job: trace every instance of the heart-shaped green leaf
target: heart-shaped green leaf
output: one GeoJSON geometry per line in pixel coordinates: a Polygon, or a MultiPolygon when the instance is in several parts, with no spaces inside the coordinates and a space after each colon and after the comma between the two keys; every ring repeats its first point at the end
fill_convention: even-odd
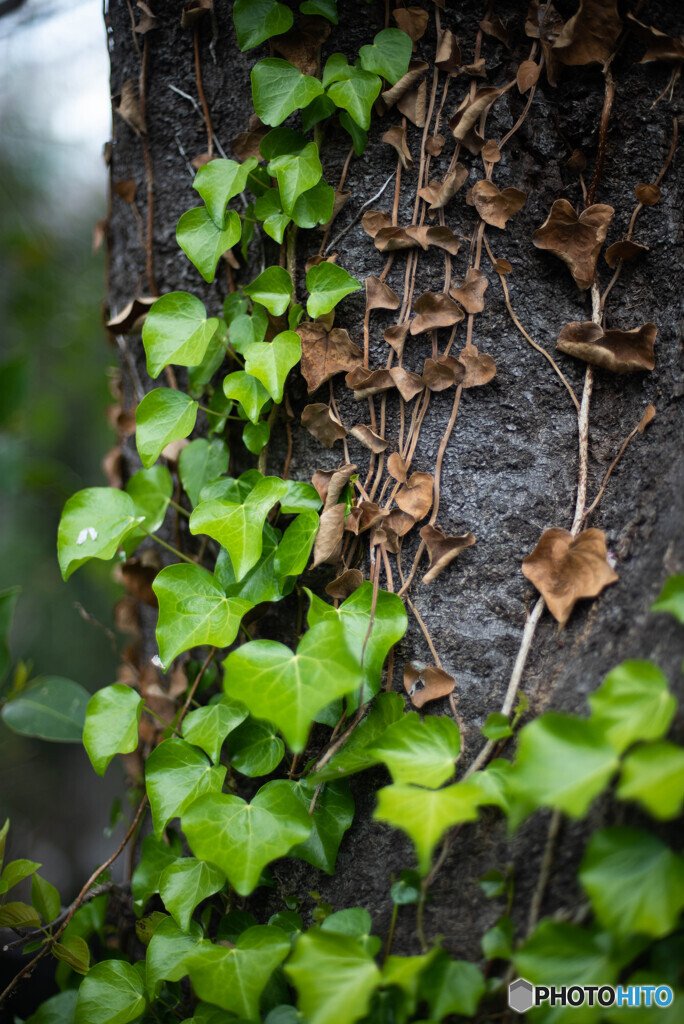
{"type": "Polygon", "coordinates": [[[271,861],[286,854],[292,846],[306,839],[311,829],[311,820],[285,779],[268,783],[259,790],[249,805],[239,797],[216,793],[200,797],[182,815],[182,827],[193,853],[200,858],[216,865],[220,868],[240,895],[248,895],[257,886],[263,868],[271,861]]]}
{"type": "Polygon", "coordinates": [[[684,749],[670,742],[649,743],[638,747],[627,755],[622,764],[622,773],[616,795],[622,800],[636,800],[654,817],[660,820],[668,820],[677,817],[681,812],[684,801],[684,749]]]}
{"type": "Polygon", "coordinates": [[[166,908],[170,912],[183,932],[188,932],[193,911],[200,902],[222,889],[225,883],[225,877],[215,866],[194,858],[180,858],[163,870],[159,883],[159,892],[166,908]]]}
{"type": "Polygon", "coordinates": [[[372,45],[365,45],[360,48],[359,55],[361,65],[365,71],[374,73],[384,78],[393,85],[407,72],[412,53],[412,42],[410,37],[400,29],[388,28],[379,32],[375,37],[372,45]]]}
{"type": "Polygon", "coordinates": [[[255,203],[255,215],[263,224],[266,234],[280,244],[283,240],[285,230],[291,219],[290,215],[283,211],[279,191],[275,189],[269,189],[255,203]]]}
{"type": "Polygon", "coordinates": [[[145,1010],[146,1004],[143,981],[140,973],[134,966],[122,960],[105,960],[93,966],[80,984],[74,1015],[74,1024],[128,1024],[141,1016],[145,1010]]]}
{"type": "Polygon", "coordinates": [[[199,997],[247,1020],[259,1020],[259,999],[273,971],[286,957],[290,950],[290,939],[281,929],[265,925],[249,928],[239,936],[233,949],[206,940],[197,947],[188,961],[189,974],[195,991],[199,997]]]}
{"type": "MultiPolygon", "coordinates": [[[[218,318],[218,326],[211,339],[201,362],[196,366],[188,367],[188,394],[195,399],[200,399],[205,392],[209,383],[226,358],[227,350],[227,325],[223,319],[218,318]]],[[[209,418],[210,426],[214,426],[216,418],[209,418]]]]}
{"type": "Polygon", "coordinates": [[[342,111],[339,116],[340,125],[350,135],[356,156],[361,156],[365,151],[368,141],[368,135],[367,131],[361,128],[348,112],[342,111]]]}
{"type": "Polygon", "coordinates": [[[223,475],[228,470],[229,454],[228,449],[224,441],[215,437],[211,442],[204,438],[200,438],[192,441],[188,446],[181,451],[179,459],[179,473],[181,482],[193,505],[198,503],[200,493],[205,484],[223,475]]]}
{"type": "Polygon", "coordinates": [[[242,438],[244,444],[248,451],[256,455],[260,453],[269,440],[270,434],[270,428],[268,422],[261,422],[254,424],[250,422],[246,424],[243,429],[242,438]]]}
{"type": "Polygon", "coordinates": [[[260,558],[241,580],[237,581],[230,557],[226,550],[222,549],[218,557],[214,571],[216,579],[228,597],[240,597],[254,605],[267,601],[279,601],[287,591],[287,582],[277,575],[274,566],[274,558],[280,538],[280,533],[265,523],[262,538],[262,550],[260,558]]]}
{"type": "Polygon", "coordinates": [[[254,425],[258,422],[261,411],[271,397],[258,379],[245,371],[236,371],[224,377],[223,386],[224,393],[227,398],[233,399],[239,402],[246,415],[254,425]]]}
{"type": "Polygon", "coordinates": [[[328,313],[347,295],[361,289],[361,284],[344,269],[330,262],[325,261],[316,266],[311,267],[306,276],[306,286],[310,294],[307,303],[307,313],[314,319],[328,313]]]}
{"type": "Polygon", "coordinates": [[[138,728],[143,708],[144,702],[138,693],[130,687],[122,684],[113,684],[98,691],[92,696],[87,706],[86,715],[83,731],[83,744],[97,774],[103,775],[113,757],[118,753],[128,753],[136,749],[138,742],[138,728]]]}
{"type": "Polygon", "coordinates": [[[269,343],[257,343],[247,346],[244,351],[245,365],[247,372],[257,378],[264,386],[276,403],[282,401],[285,382],[289,372],[301,359],[301,340],[298,334],[292,331],[286,331],[279,334],[269,343]]]}
{"type": "Polygon", "coordinates": [[[192,920],[187,933],[180,929],[173,917],[166,917],[157,927],[147,948],[146,963],[146,982],[149,999],[154,1000],[158,997],[163,980],[174,982],[180,980],[188,974],[188,963],[194,951],[203,940],[203,933],[200,925],[192,920]]]}
{"type": "Polygon", "coordinates": [[[292,112],[308,105],[314,98],[323,92],[323,87],[320,81],[313,76],[305,75],[287,61],[277,58],[268,58],[257,63],[251,71],[252,94],[255,112],[262,122],[270,126],[280,125],[292,112]]]}
{"type": "Polygon", "coordinates": [[[404,715],[404,701],[398,693],[390,692],[379,694],[370,711],[353,732],[340,751],[314,777],[319,782],[342,778],[351,774],[355,774],[378,763],[378,757],[370,752],[374,745],[385,733],[392,724],[401,720],[404,715]]]}
{"type": "MultiPolygon", "coordinates": [[[[372,108],[382,88],[381,79],[375,74],[347,64],[344,58],[344,62],[330,58],[326,66],[327,78],[327,95],[337,107],[346,111],[362,130],[369,130],[372,108]]],[[[341,58],[342,54],[334,54],[333,58],[341,58]]]]}
{"type": "Polygon", "coordinates": [[[243,350],[247,345],[264,339],[268,326],[268,318],[265,308],[256,302],[250,314],[241,314],[235,317],[229,328],[229,340],[231,345],[238,353],[242,354],[243,350]]]}
{"type": "Polygon", "coordinates": [[[197,418],[198,404],[183,392],[169,388],[158,388],[148,393],[136,408],[136,444],[144,467],[150,468],[166,446],[172,441],[187,437],[193,430],[197,418]]]}
{"type": "Polygon", "coordinates": [[[240,240],[242,225],[239,215],[234,210],[228,211],[221,227],[217,225],[206,207],[202,206],[186,211],[178,220],[175,239],[208,284],[213,282],[218,261],[223,254],[230,249],[240,240]]]}
{"type": "Polygon", "coordinates": [[[299,514],[287,528],[275,554],[274,563],[274,570],[281,576],[299,576],[306,567],[320,523],[318,513],[311,511],[306,511],[299,514]]]}
{"type": "MultiPolygon", "coordinates": [[[[607,942],[605,933],[587,929],[568,923],[554,921],[551,917],[541,920],[532,936],[514,954],[513,961],[518,975],[530,980],[532,984],[581,985],[603,985],[613,983],[617,978],[621,963],[616,962],[617,952],[612,943],[607,942]]],[[[568,1014],[564,1017],[568,1021],[573,1018],[568,1014]]]]}
{"type": "Polygon", "coordinates": [[[304,0],[299,6],[299,9],[302,14],[313,15],[323,16],[337,26],[338,22],[337,0],[304,0]]]}
{"type": "Polygon", "coordinates": [[[3,706],[2,713],[3,722],[12,730],[21,734],[55,742],[81,742],[87,707],[91,694],[80,685],[62,677],[49,676],[41,678],[3,706]]]}
{"type": "Polygon", "coordinates": [[[95,487],[80,491],[70,497],[64,507],[58,528],[58,559],[63,578],[67,580],[79,567],[92,558],[107,560],[113,558],[124,538],[136,527],[138,520],[133,499],[126,493],[115,488],[95,487]]]}
{"type": "Polygon", "coordinates": [[[476,965],[466,961],[454,961],[441,950],[420,979],[420,993],[429,1005],[432,1019],[439,1022],[452,1013],[472,1018],[477,1011],[478,1005],[486,989],[485,979],[476,965]]]}
{"type": "Polygon", "coordinates": [[[151,896],[158,892],[161,876],[166,868],[177,861],[180,855],[179,851],[175,851],[162,839],[157,837],[153,834],[148,834],[142,841],[140,860],[133,874],[131,882],[132,894],[136,904],[136,909],[142,910],[151,896]]]}
{"type": "MultiPolygon", "coordinates": [[[[311,816],[312,826],[311,833],[305,842],[297,845],[290,851],[289,856],[300,858],[331,875],[334,874],[337,853],[344,834],[351,825],[354,817],[355,803],[345,779],[322,787],[317,796],[314,812],[311,816]]],[[[314,782],[305,779],[291,785],[295,794],[308,812],[318,787],[314,782]]]]}
{"type": "Polygon", "coordinates": [[[227,742],[229,753],[229,758],[232,768],[251,778],[271,774],[284,758],[285,748],[282,740],[277,734],[276,726],[269,722],[250,717],[230,734],[227,742]]]}
{"type": "Polygon", "coordinates": [[[300,227],[310,229],[319,224],[326,224],[332,216],[334,204],[335,192],[332,187],[323,181],[319,181],[316,185],[299,195],[294,205],[292,216],[295,223],[300,227]]]}
{"type": "Polygon", "coordinates": [[[220,760],[221,749],[226,736],[248,717],[248,711],[245,706],[224,696],[219,700],[189,713],[183,721],[183,737],[190,743],[203,749],[215,764],[220,760]]]}
{"type": "MultiPolygon", "coordinates": [[[[132,498],[135,504],[136,515],[144,519],[143,524],[146,530],[152,533],[156,532],[163,523],[169,503],[173,493],[173,481],[167,466],[155,465],[147,469],[138,470],[127,482],[126,491],[132,498]]],[[[131,554],[146,535],[142,529],[135,529],[123,540],[123,549],[127,556],[131,554]]]]}
{"type": "Polygon", "coordinates": [[[389,728],[369,749],[369,754],[384,762],[388,767],[395,783],[414,783],[430,788],[436,788],[453,776],[456,759],[460,750],[460,734],[457,725],[448,717],[427,716],[423,721],[416,712],[410,712],[389,728]]]}
{"type": "MultiPolygon", "coordinates": [[[[259,165],[256,157],[250,157],[242,163],[227,159],[215,159],[199,168],[192,185],[198,192],[205,204],[210,217],[218,228],[226,228],[224,220],[227,203],[233,198],[245,190],[250,173],[259,165]]],[[[236,4],[234,10],[235,17],[238,4],[236,4]]]]}
{"type": "Polygon", "coordinates": [[[165,294],[154,303],[146,317],[142,332],[142,337],[147,357],[148,374],[154,379],[170,363],[185,366],[195,366],[201,363],[210,341],[218,326],[217,318],[207,318],[204,304],[192,294],[178,291],[165,294]]]}
{"type": "Polygon", "coordinates": [[[317,928],[311,928],[298,938],[294,951],[285,968],[286,973],[298,990],[298,1006],[308,1024],[351,1024],[367,1014],[372,994],[381,982],[381,974],[371,954],[360,938],[317,928]]]}
{"type": "Polygon", "coordinates": [[[225,766],[212,766],[203,752],[181,739],[173,737],[164,741],[154,749],[147,760],[145,768],[145,781],[156,836],[160,837],[171,819],[181,815],[200,795],[220,792],[226,772],[225,766]]]}
{"type": "Polygon", "coordinates": [[[297,152],[291,152],[277,156],[270,161],[267,168],[268,173],[277,179],[283,211],[292,217],[295,204],[301,195],[315,186],[321,180],[322,170],[318,147],[314,141],[306,144],[297,152]]]}
{"type": "Polygon", "coordinates": [[[650,662],[633,660],[624,662],[609,673],[601,685],[588,699],[592,710],[591,721],[603,730],[607,739],[619,754],[637,740],[656,740],[664,736],[669,728],[676,709],[676,699],[669,691],[667,678],[662,671],[650,662]]]}
{"type": "Polygon", "coordinates": [[[684,625],[684,574],[670,576],[666,581],[658,598],[651,606],[651,611],[658,612],[667,612],[674,616],[679,623],[684,625]]]}
{"type": "Polygon", "coordinates": [[[293,15],[291,10],[285,5],[274,0],[235,0],[233,8],[233,16],[238,42],[239,49],[243,52],[258,45],[271,37],[287,32],[293,24],[293,15]]]}
{"type": "Polygon", "coordinates": [[[322,506],[322,502],[315,488],[310,484],[300,481],[287,480],[287,492],[281,500],[281,511],[285,514],[294,513],[309,510],[318,511],[322,506]]]}
{"type": "Polygon", "coordinates": [[[205,645],[227,647],[236,637],[242,617],[253,605],[241,599],[227,597],[211,573],[199,566],[186,563],[179,563],[164,568],[157,576],[152,585],[159,602],[159,615],[156,634],[161,660],[166,667],[177,655],[196,646],[205,645]]]}
{"type": "Polygon", "coordinates": [[[244,287],[244,292],[256,302],[265,307],[273,316],[280,316],[288,306],[293,290],[293,285],[291,277],[287,270],[278,266],[271,266],[265,270],[249,285],[244,287]]]}

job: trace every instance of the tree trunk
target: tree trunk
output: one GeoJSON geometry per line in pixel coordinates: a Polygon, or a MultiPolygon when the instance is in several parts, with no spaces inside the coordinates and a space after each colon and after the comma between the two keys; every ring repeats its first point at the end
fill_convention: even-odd
{"type": "MultiPolygon", "coordinates": [[[[473,532],[477,540],[429,585],[422,582],[428,560],[422,560],[410,589],[409,630],[394,655],[393,689],[401,691],[405,662],[436,663],[425,633],[445,670],[455,678],[454,704],[463,732],[462,772],[472,763],[485,743],[480,731],[489,713],[500,710],[536,592],[520,568],[546,528],[572,526],[578,484],[578,422],[570,394],[548,360],[526,340],[507,310],[501,283],[505,280],[516,317],[537,345],[553,356],[580,400],[586,364],[553,350],[558,333],[566,323],[592,319],[591,290],[579,291],[563,264],[531,241],[559,197],[583,208],[578,172],[567,165],[572,151],[579,148],[589,162],[583,177],[588,187],[594,175],[604,94],[602,69],[596,64],[563,68],[555,89],[541,78],[524,121],[503,148],[492,180],[527,192],[526,203],[503,229],[488,226],[486,236],[494,257],[511,261],[513,271],[500,279],[487,254],[465,240],[451,260],[441,248],[418,249],[414,297],[464,276],[477,257],[488,282],[483,311],[457,325],[452,355],[458,355],[468,339],[496,362],[497,374],[487,386],[464,389],[452,431],[453,388],[431,395],[410,470],[435,474],[437,456],[446,433],[437,524],[448,536],[473,532]]],[[[676,155],[661,183],[662,200],[639,213],[634,236],[650,250],[624,267],[607,301],[607,327],[628,330],[652,320],[658,328],[654,371],[619,375],[596,369],[589,423],[587,506],[593,499],[618,450],[652,402],[657,412],[651,425],[632,439],[587,524],[605,531],[620,579],[593,601],[580,601],[563,632],[545,610],[532,642],[520,689],[529,701],[526,718],[551,707],[585,714],[585,699],[611,668],[626,658],[653,659],[678,686],[682,651],[675,621],[649,611],[667,575],[684,570],[681,440],[683,424],[680,290],[672,273],[681,230],[684,171],[676,155]]],[[[115,113],[111,184],[133,179],[138,187],[134,204],[113,193],[110,224],[109,307],[115,315],[135,296],[185,289],[201,297],[212,315],[219,311],[232,275],[238,286],[252,280],[260,266],[257,246],[250,251],[250,266],[218,271],[216,283],[207,286],[176,244],[175,225],[182,212],[198,204],[190,163],[207,150],[191,30],[181,29],[182,0],[157,5],[155,30],[133,35],[128,4],[114,0],[108,13],[114,103],[129,80],[140,98],[146,134],[115,113]]],[[[514,915],[518,937],[523,936],[546,842],[549,816],[536,815],[510,840],[501,819],[488,811],[480,823],[464,827],[454,839],[433,885],[423,924],[428,940],[441,935],[450,954],[478,958],[480,937],[502,910],[486,900],[476,881],[486,872],[513,862],[516,880],[514,915]]],[[[606,244],[624,237],[635,205],[634,186],[657,178],[673,142],[673,117],[681,108],[681,91],[653,103],[666,86],[671,64],[639,64],[644,45],[630,34],[611,67],[617,90],[607,126],[605,162],[593,200],[616,208],[606,244]]],[[[361,904],[372,913],[376,932],[386,936],[392,908],[389,892],[392,877],[415,864],[412,848],[402,834],[372,820],[375,789],[387,779],[379,768],[354,779],[357,818],[342,845],[334,878],[295,860],[275,864],[279,888],[268,892],[259,911],[282,909],[284,893],[299,898],[305,918],[314,907],[313,889],[337,909],[361,904]]],[[[465,65],[484,56],[487,78],[476,85],[508,85],[533,42],[524,34],[525,4],[502,0],[496,6],[510,37],[510,48],[477,29],[487,5],[454,2],[443,11],[422,0],[431,20],[413,55],[425,60],[430,134],[441,132],[447,140],[420,185],[443,178],[455,148],[448,122],[471,87],[468,75],[433,74],[436,16],[459,37],[465,65]]],[[[238,52],[228,0],[215,0],[215,13],[196,22],[202,84],[217,144],[231,157],[231,140],[247,128],[252,108],[249,71],[268,48],[238,52]]],[[[395,107],[382,117],[374,116],[367,151],[349,164],[343,189],[352,193],[331,229],[340,264],[360,279],[381,273],[387,262],[359,222],[362,209],[397,170],[396,153],[381,135],[403,118],[395,107]]],[[[316,468],[333,468],[343,459],[340,445],[325,450],[298,423],[303,406],[328,396],[307,398],[305,381],[294,371],[287,389],[294,416],[290,477],[308,481],[316,468]]],[[[586,824],[562,825],[541,912],[581,903],[575,877],[586,835],[586,824]]],[[[340,22],[323,46],[323,58],[340,49],[351,59],[385,24],[385,5],[340,0],[340,22]]],[[[461,150],[470,178],[445,209],[445,224],[467,239],[477,232],[477,212],[466,200],[467,190],[484,176],[482,159],[461,150]]],[[[412,223],[424,132],[408,120],[407,137],[414,164],[401,172],[397,223],[412,223]]],[[[501,141],[522,115],[528,98],[514,84],[489,110],[485,138],[501,141]]],[[[138,401],[136,374],[149,391],[140,334],[130,334],[121,370],[129,409],[138,401]]],[[[336,187],[347,157],[349,138],[341,131],[329,130],[322,148],[324,177],[336,187]]],[[[365,302],[361,291],[341,302],[336,320],[362,348],[365,302]]],[[[434,343],[443,353],[450,332],[407,338],[403,365],[419,372],[434,343]]],[[[339,375],[333,388],[345,427],[369,422],[367,402],[357,403],[339,375]]],[[[385,366],[389,350],[382,332],[397,316],[380,310],[370,317],[371,367],[385,366]]],[[[674,37],[684,28],[677,4],[653,0],[646,19],[674,37]]],[[[260,622],[259,635],[295,642],[293,621],[279,609],[260,622]]],[[[399,914],[394,951],[418,952],[413,911],[405,907],[399,914]]],[[[320,249],[321,232],[298,232],[297,291],[302,295],[304,263],[320,249]]],[[[385,435],[393,452],[401,429],[397,393],[387,397],[385,435]]],[[[386,282],[404,299],[408,253],[396,252],[386,282]]],[[[268,451],[268,468],[280,474],[286,454],[284,433],[278,432],[268,451]]],[[[365,481],[371,453],[349,436],[349,454],[365,481]]],[[[155,653],[153,611],[143,607],[144,659],[155,653]]],[[[407,575],[420,542],[416,529],[403,543],[402,570],[407,575]]],[[[133,435],[122,442],[126,474],[139,467],[133,435]]],[[[307,582],[320,592],[334,574],[332,566],[314,571],[307,582]]],[[[392,212],[395,180],[370,207],[392,212]]],[[[597,265],[602,291],[612,275],[602,254],[597,265]]],[[[447,698],[428,705],[433,714],[453,714],[447,698]]],[[[607,810],[599,804],[587,824],[595,827],[607,810]]],[[[395,591],[401,586],[395,556],[390,556],[395,591]]],[[[574,14],[575,4],[557,3],[564,19],[574,14]]]]}

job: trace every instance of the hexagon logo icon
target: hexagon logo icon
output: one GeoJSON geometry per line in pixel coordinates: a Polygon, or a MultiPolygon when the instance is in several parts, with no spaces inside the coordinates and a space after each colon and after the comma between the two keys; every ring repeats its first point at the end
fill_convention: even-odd
{"type": "Polygon", "coordinates": [[[519,1013],[524,1013],[533,1007],[534,1003],[534,989],[533,985],[524,979],[517,979],[509,985],[508,996],[508,1004],[510,1008],[519,1013]]]}

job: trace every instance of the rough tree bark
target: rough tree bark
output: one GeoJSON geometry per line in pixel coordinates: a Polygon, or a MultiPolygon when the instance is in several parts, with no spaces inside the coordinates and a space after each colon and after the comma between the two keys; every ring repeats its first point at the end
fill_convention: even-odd
{"type": "MultiPolygon", "coordinates": [[[[488,713],[500,708],[535,593],[519,568],[545,528],[572,524],[577,483],[577,415],[566,390],[547,361],[520,334],[507,311],[499,279],[483,254],[482,267],[489,280],[485,310],[474,319],[473,343],[496,360],[497,375],[489,386],[465,391],[444,460],[438,524],[450,535],[472,530],[478,539],[431,586],[415,580],[409,594],[432,637],[444,668],[456,678],[456,704],[465,733],[461,768],[471,764],[484,742],[479,731],[488,713]]],[[[681,295],[675,270],[681,243],[684,167],[676,154],[662,183],[663,199],[641,213],[636,236],[650,251],[625,267],[608,301],[608,325],[627,330],[649,319],[659,325],[654,372],[616,376],[597,370],[590,422],[588,495],[593,497],[622,442],[652,402],[658,411],[650,428],[631,442],[589,524],[605,530],[621,579],[593,602],[581,602],[562,635],[546,612],[537,629],[522,685],[533,715],[550,706],[578,712],[608,670],[626,657],[653,658],[679,686],[682,640],[671,620],[648,611],[666,576],[684,569],[681,439],[684,426],[681,295]]],[[[229,286],[224,272],[208,287],[175,244],[175,223],[182,212],[198,203],[188,163],[206,150],[206,133],[200,115],[192,34],[179,25],[183,0],[156,3],[157,27],[144,36],[133,36],[131,4],[110,0],[108,16],[114,102],[128,80],[144,90],[145,141],[120,117],[114,116],[111,181],[136,180],[138,210],[113,193],[110,224],[109,308],[114,314],[137,294],[187,289],[218,310],[229,286]],[[154,199],[151,252],[140,243],[147,223],[149,178],[154,199]]],[[[493,180],[527,191],[527,203],[503,230],[486,231],[494,252],[514,265],[507,280],[515,312],[531,336],[549,353],[563,324],[592,317],[589,292],[579,292],[561,262],[533,246],[531,237],[559,196],[582,207],[578,176],[565,165],[572,149],[581,148],[594,170],[604,82],[599,66],[564,68],[556,89],[541,80],[527,118],[503,152],[493,180]]],[[[478,956],[479,937],[499,913],[475,884],[484,871],[514,861],[516,876],[515,921],[522,935],[547,836],[548,816],[537,816],[507,842],[503,825],[493,813],[458,834],[435,882],[424,919],[427,935],[441,934],[454,956],[478,956]]],[[[607,243],[622,238],[634,205],[634,186],[658,175],[672,142],[673,116],[681,113],[681,89],[653,104],[668,82],[668,64],[638,65],[644,46],[630,35],[612,66],[617,90],[608,130],[605,166],[595,199],[616,207],[607,243]]],[[[296,861],[274,868],[281,888],[268,896],[276,910],[284,892],[302,897],[305,914],[315,906],[308,892],[314,888],[337,909],[360,904],[370,910],[380,935],[388,931],[390,874],[413,865],[413,851],[400,834],[371,821],[375,790],[385,777],[378,769],[355,781],[356,821],[342,844],[336,877],[329,878],[296,861]]],[[[248,71],[268,46],[241,55],[236,47],[229,0],[214,0],[215,19],[203,18],[198,27],[202,82],[215,134],[230,157],[230,140],[246,128],[252,107],[248,71]]],[[[401,115],[395,110],[375,120],[365,156],[351,159],[345,186],[352,193],[332,232],[345,228],[396,169],[396,154],[380,137],[401,115]]],[[[488,36],[479,40],[490,84],[505,85],[531,48],[524,31],[525,1],[497,0],[496,9],[509,30],[510,49],[488,36]]],[[[385,25],[385,4],[340,0],[341,23],[323,47],[323,56],[340,49],[350,58],[385,25]]],[[[581,902],[574,878],[586,830],[562,825],[542,912],[581,902]]],[[[307,399],[304,381],[295,373],[288,389],[295,415],[291,477],[309,480],[314,469],[335,466],[343,454],[321,448],[297,423],[307,399]]],[[[433,396],[411,468],[433,473],[436,453],[450,416],[453,391],[433,396]]],[[[357,222],[339,243],[339,262],[359,278],[380,273],[386,261],[357,222]]],[[[451,2],[441,13],[442,24],[460,37],[465,62],[472,60],[485,3],[451,2]]],[[[513,126],[527,101],[514,86],[491,108],[486,138],[500,139],[513,126]]],[[[454,149],[447,122],[469,87],[466,75],[452,78],[440,124],[448,143],[430,168],[431,180],[444,174],[454,149]]],[[[416,162],[402,174],[399,223],[411,222],[423,131],[408,123],[408,141],[416,162]]],[[[147,391],[152,385],[145,374],[140,335],[129,335],[122,371],[129,408],[138,400],[132,365],[147,391]]],[[[395,690],[406,660],[433,661],[424,636],[411,614],[409,632],[395,655],[395,690]]],[[[432,248],[419,254],[415,294],[444,285],[444,252],[432,248]]],[[[330,131],[323,147],[324,176],[336,186],[348,151],[348,138],[330,131]]],[[[683,31],[682,11],[666,0],[653,0],[644,19],[675,36],[683,31]]],[[[469,237],[477,221],[463,188],[446,208],[446,225],[469,237]]],[[[365,303],[361,292],[345,300],[337,319],[360,344],[365,303]]],[[[384,365],[388,351],[382,336],[391,314],[373,314],[370,365],[384,365]]],[[[414,914],[408,909],[399,913],[395,951],[416,952],[414,914]]],[[[335,392],[347,427],[367,419],[337,377],[335,392]]],[[[432,20],[414,55],[433,62],[435,44],[434,6],[422,0],[432,20]]],[[[260,634],[288,639],[289,623],[279,611],[262,621],[260,634]]],[[[427,334],[407,344],[406,366],[417,369],[430,348],[427,334]]],[[[585,364],[559,354],[562,370],[580,395],[585,364]]],[[[396,254],[387,282],[402,296],[407,254],[396,254]]],[[[318,249],[320,234],[300,231],[297,266],[318,249]]],[[[154,612],[142,608],[146,658],[154,654],[154,612]]],[[[126,475],[139,467],[133,437],[122,442],[126,475]]],[[[398,435],[398,405],[388,399],[386,437],[398,435]]],[[[464,276],[470,248],[466,242],[452,262],[453,277],[464,276]]],[[[268,452],[271,469],[282,471],[284,448],[277,439],[268,452]]],[[[350,437],[350,456],[365,471],[369,453],[350,437]]],[[[465,153],[470,186],[482,176],[482,162],[465,153]]],[[[234,273],[237,284],[250,281],[257,265],[234,273]]],[[[394,185],[373,206],[390,211],[394,185]]],[[[577,5],[561,0],[555,6],[568,19],[577,5]]],[[[311,584],[322,588],[331,575],[318,569],[311,584]]],[[[417,541],[404,552],[404,570],[411,566],[417,541]]],[[[465,344],[466,322],[459,326],[455,352],[465,344]]],[[[603,288],[611,274],[601,256],[599,268],[603,288]]],[[[431,707],[438,715],[451,713],[446,700],[431,707]]],[[[439,75],[436,109],[447,77],[439,75]]],[[[605,807],[596,808],[591,825],[601,820],[605,807]]]]}

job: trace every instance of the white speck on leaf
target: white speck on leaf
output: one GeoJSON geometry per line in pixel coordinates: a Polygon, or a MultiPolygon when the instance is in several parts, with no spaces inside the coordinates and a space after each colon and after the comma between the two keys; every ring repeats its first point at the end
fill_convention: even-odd
{"type": "Polygon", "coordinates": [[[92,527],[87,527],[80,531],[77,540],[77,545],[80,545],[86,542],[89,538],[94,541],[98,538],[98,532],[92,527]]]}

